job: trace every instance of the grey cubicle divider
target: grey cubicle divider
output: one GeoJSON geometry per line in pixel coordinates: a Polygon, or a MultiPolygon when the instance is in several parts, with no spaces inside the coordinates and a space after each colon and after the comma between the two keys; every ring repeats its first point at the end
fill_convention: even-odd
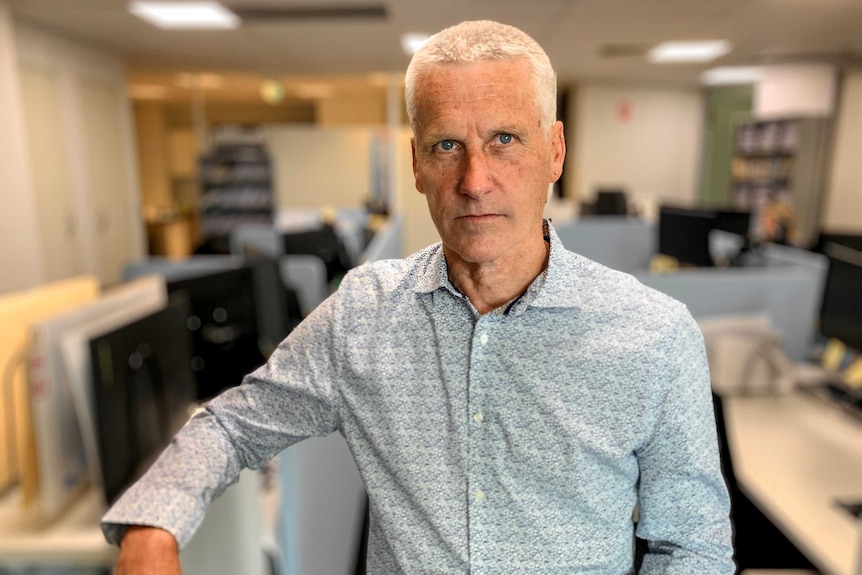
{"type": "Polygon", "coordinates": [[[233,229],[230,235],[229,243],[231,253],[237,255],[245,255],[249,248],[253,249],[257,254],[273,258],[277,258],[283,255],[284,251],[280,234],[270,225],[260,224],[244,224],[233,229]]]}
{"type": "MultiPolygon", "coordinates": [[[[337,432],[326,437],[307,439],[281,453],[278,457],[280,508],[277,530],[287,574],[316,575],[351,575],[355,573],[362,534],[366,504],[365,488],[344,438],[337,432]]],[[[402,216],[392,216],[371,241],[360,259],[361,263],[402,257],[402,216]]]]}
{"type": "Polygon", "coordinates": [[[745,314],[766,313],[781,337],[785,354],[794,361],[801,361],[809,358],[822,291],[823,275],[816,270],[802,266],[789,265],[774,267],[681,270],[670,274],[654,274],[643,272],[634,274],[641,282],[667,294],[686,304],[694,317],[700,319],[717,316],[728,316],[745,314]]]}
{"type": "Polygon", "coordinates": [[[285,567],[285,575],[351,575],[355,573],[365,514],[366,500],[365,487],[344,438],[338,432],[322,438],[310,438],[288,448],[278,456],[279,505],[276,532],[285,567]]]}
{"type": "Polygon", "coordinates": [[[820,305],[827,264],[823,256],[788,246],[768,245],[751,257],[751,267],[682,269],[670,274],[654,274],[647,271],[650,261],[657,251],[657,232],[655,224],[636,219],[620,217],[588,217],[554,226],[560,238],[567,248],[602,264],[634,275],[645,284],[668,294],[686,304],[697,319],[725,315],[767,313],[781,337],[786,355],[796,361],[808,359],[820,305]]]}
{"type": "Polygon", "coordinates": [[[594,216],[554,224],[557,233],[564,246],[568,249],[611,268],[630,273],[634,271],[647,269],[651,259],[657,251],[657,230],[655,224],[637,218],[606,216],[594,216]]]}
{"type": "Polygon", "coordinates": [[[258,254],[278,260],[282,282],[295,291],[303,317],[307,315],[329,295],[325,265],[322,259],[313,255],[285,255],[281,233],[274,226],[259,224],[248,224],[239,226],[232,231],[230,238],[230,248],[232,253],[237,255],[258,254]]]}
{"type": "MultiPolygon", "coordinates": [[[[184,575],[233,575],[237,574],[264,575],[269,574],[261,545],[263,516],[260,492],[260,479],[256,471],[244,470],[236,483],[211,504],[197,532],[180,554],[180,561],[184,575]]],[[[281,557],[273,559],[279,565],[281,557]]]]}
{"type": "Polygon", "coordinates": [[[403,228],[404,220],[403,215],[391,215],[381,229],[377,231],[360,258],[360,263],[364,263],[388,259],[395,259],[404,257],[403,250],[403,228]]]}
{"type": "Polygon", "coordinates": [[[279,258],[279,265],[282,282],[293,289],[296,293],[301,312],[305,317],[310,313],[328,297],[329,293],[326,265],[320,257],[313,255],[284,255],[279,258]]]}

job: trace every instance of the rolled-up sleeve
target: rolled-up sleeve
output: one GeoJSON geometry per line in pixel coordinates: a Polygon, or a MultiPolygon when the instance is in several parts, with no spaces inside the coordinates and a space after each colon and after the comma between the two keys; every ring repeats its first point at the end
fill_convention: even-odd
{"type": "Polygon", "coordinates": [[[102,530],[108,542],[118,545],[129,525],[144,525],[162,528],[172,533],[182,548],[189,541],[201,522],[209,504],[239,478],[240,470],[261,468],[283,449],[307,437],[326,435],[338,429],[339,419],[335,387],[339,378],[338,346],[333,344],[339,299],[336,294],[323,303],[282,342],[265,365],[245,377],[241,385],[228,390],[210,402],[186,424],[144,476],[123,494],[102,518],[102,530]]]}

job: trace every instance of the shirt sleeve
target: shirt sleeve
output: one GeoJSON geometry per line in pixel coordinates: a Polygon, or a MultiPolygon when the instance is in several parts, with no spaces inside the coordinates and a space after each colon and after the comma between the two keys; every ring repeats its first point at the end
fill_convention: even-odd
{"type": "Polygon", "coordinates": [[[685,308],[681,307],[681,313],[667,351],[669,371],[666,388],[659,395],[661,402],[657,409],[658,414],[651,436],[637,454],[640,468],[638,537],[647,541],[648,549],[640,570],[640,575],[688,575],[695,573],[702,575],[733,575],[735,571],[730,521],[730,501],[720,468],[717,439],[708,367],[702,335],[696,323],[685,308]]]}
{"type": "Polygon", "coordinates": [[[228,390],[213,400],[186,424],[144,476],[122,495],[102,519],[102,529],[108,543],[119,544],[129,525],[144,525],[162,528],[173,534],[181,548],[186,545],[200,524],[208,505],[230,485],[236,482],[243,468],[259,469],[283,449],[307,437],[326,435],[338,429],[339,423],[335,384],[338,380],[338,347],[334,343],[337,294],[324,302],[279,345],[266,364],[245,377],[241,385],[228,390]]]}

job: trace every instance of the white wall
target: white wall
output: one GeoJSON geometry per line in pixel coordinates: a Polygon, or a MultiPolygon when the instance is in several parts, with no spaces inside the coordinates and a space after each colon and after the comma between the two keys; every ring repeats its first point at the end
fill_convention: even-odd
{"type": "Polygon", "coordinates": [[[426,198],[416,190],[414,177],[412,169],[412,156],[410,142],[413,133],[406,127],[401,133],[398,149],[401,155],[399,162],[400,173],[398,179],[404,217],[403,237],[404,245],[404,254],[408,255],[440,240],[439,235],[429,213],[426,198]]]}
{"type": "Polygon", "coordinates": [[[697,199],[703,128],[703,97],[698,89],[593,84],[589,83],[578,86],[576,104],[572,108],[570,121],[576,126],[575,142],[569,142],[566,170],[574,174],[574,190],[576,199],[592,201],[597,187],[621,187],[627,190],[631,199],[650,217],[654,215],[658,204],[665,200],[691,202],[697,199]]]}
{"type": "MultiPolygon", "coordinates": [[[[20,91],[23,77],[29,97],[14,111],[15,123],[27,118],[24,137],[31,151],[19,167],[31,173],[31,183],[21,197],[37,204],[35,221],[28,221],[29,233],[37,235],[41,240],[32,242],[25,252],[29,258],[42,261],[38,283],[80,273],[90,273],[109,283],[120,280],[121,264],[144,255],[143,224],[139,209],[134,140],[129,100],[126,95],[126,74],[124,60],[68,40],[49,32],[10,19],[14,40],[13,49],[0,51],[14,59],[16,90],[20,91]],[[79,251],[64,258],[53,252],[62,248],[79,251]],[[42,170],[59,170],[55,178],[40,177],[42,170]],[[61,224],[69,237],[66,243],[55,228],[61,224]],[[80,268],[67,265],[76,259],[82,262],[80,268]],[[42,146],[53,137],[50,149],[42,146]],[[53,253],[40,254],[40,247],[53,253]]],[[[27,221],[26,210],[3,210],[27,221]]]]}
{"type": "Polygon", "coordinates": [[[325,205],[337,207],[353,207],[362,205],[369,197],[371,188],[371,141],[376,129],[367,127],[321,127],[313,125],[284,125],[267,127],[265,131],[267,144],[273,161],[276,209],[301,208],[318,208],[325,205]]]}
{"type": "MultiPolygon", "coordinates": [[[[266,127],[266,141],[273,160],[276,209],[305,208],[317,209],[322,206],[345,207],[361,206],[368,199],[371,187],[372,167],[371,140],[376,135],[386,130],[382,127],[327,127],[296,125],[266,127]]],[[[404,214],[404,255],[409,254],[440,239],[429,216],[425,199],[415,189],[412,170],[409,127],[396,130],[393,153],[390,157],[395,163],[395,185],[391,205],[404,214]]]]}
{"type": "Polygon", "coordinates": [[[836,125],[832,166],[829,180],[830,184],[824,207],[821,224],[825,230],[834,233],[862,233],[862,164],[859,160],[862,149],[862,70],[848,71],[844,78],[836,125]]]}
{"type": "Polygon", "coordinates": [[[763,67],[761,79],[756,83],[753,107],[755,116],[765,117],[809,115],[823,117],[831,117],[834,107],[837,82],[837,73],[834,66],[817,64],[790,64],[763,67]]]}
{"type": "Polygon", "coordinates": [[[2,179],[0,186],[0,293],[31,287],[41,282],[42,276],[41,250],[35,201],[29,170],[29,161],[25,138],[24,115],[22,107],[17,57],[12,18],[8,6],[0,0],[0,127],[0,172],[2,179]]]}

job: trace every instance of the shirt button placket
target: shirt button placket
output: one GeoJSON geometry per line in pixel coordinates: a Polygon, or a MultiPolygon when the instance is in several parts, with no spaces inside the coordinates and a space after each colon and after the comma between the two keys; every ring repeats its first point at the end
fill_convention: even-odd
{"type": "Polygon", "coordinates": [[[488,351],[491,334],[488,329],[493,323],[486,317],[480,317],[476,324],[471,355],[469,390],[469,414],[470,458],[468,470],[468,498],[471,563],[481,562],[486,550],[482,546],[483,536],[483,509],[487,504],[487,499],[489,495],[487,482],[488,476],[485,469],[487,445],[486,446],[487,419],[485,399],[488,393],[488,377],[493,371],[492,366],[493,358],[489,356],[488,351]]]}

